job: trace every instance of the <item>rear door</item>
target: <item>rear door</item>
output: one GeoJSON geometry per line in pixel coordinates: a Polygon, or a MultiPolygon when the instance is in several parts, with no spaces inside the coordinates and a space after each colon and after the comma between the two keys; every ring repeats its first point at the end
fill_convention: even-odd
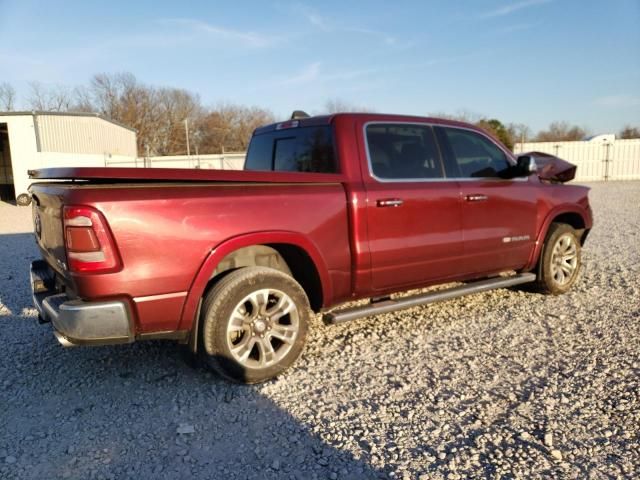
{"type": "Polygon", "coordinates": [[[367,170],[362,173],[367,193],[367,220],[371,259],[371,277],[373,289],[379,291],[389,290],[418,285],[458,275],[462,270],[461,200],[457,181],[445,179],[443,167],[432,127],[424,124],[408,123],[371,122],[364,125],[363,131],[367,160],[367,170]]]}
{"type": "Polygon", "coordinates": [[[452,127],[435,127],[436,132],[443,154],[447,176],[459,179],[462,202],[462,231],[465,257],[469,273],[487,273],[523,267],[527,262],[535,241],[537,189],[527,178],[503,178],[512,163],[504,150],[489,137],[474,130],[452,127]]]}

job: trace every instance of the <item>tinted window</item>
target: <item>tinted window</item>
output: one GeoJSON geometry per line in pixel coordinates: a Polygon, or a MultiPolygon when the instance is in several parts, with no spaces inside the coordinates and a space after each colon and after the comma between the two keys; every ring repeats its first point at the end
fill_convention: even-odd
{"type": "Polygon", "coordinates": [[[261,135],[253,136],[249,146],[244,168],[246,170],[273,170],[273,137],[268,134],[261,135]]]}
{"type": "Polygon", "coordinates": [[[467,178],[500,177],[509,169],[510,164],[505,153],[494,143],[482,135],[472,131],[453,128],[442,128],[452,151],[454,165],[452,169],[452,176],[467,178]],[[457,166],[458,173],[454,172],[457,166]]]}
{"type": "Polygon", "coordinates": [[[253,137],[250,144],[245,165],[245,170],[267,170],[305,172],[336,173],[336,164],[331,127],[327,126],[319,127],[297,127],[260,134],[253,137]]]}
{"type": "Polygon", "coordinates": [[[443,172],[433,132],[430,127],[410,124],[372,124],[367,126],[366,131],[367,142],[372,172],[377,178],[386,179],[430,179],[443,177],[443,172]]]}

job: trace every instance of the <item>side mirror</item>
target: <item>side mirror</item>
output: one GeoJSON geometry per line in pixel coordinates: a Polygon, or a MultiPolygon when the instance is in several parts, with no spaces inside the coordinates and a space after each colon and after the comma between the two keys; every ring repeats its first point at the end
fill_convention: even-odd
{"type": "Polygon", "coordinates": [[[525,155],[517,157],[517,167],[516,165],[517,176],[529,176],[537,171],[537,167],[536,162],[534,157],[529,155],[525,155]]]}

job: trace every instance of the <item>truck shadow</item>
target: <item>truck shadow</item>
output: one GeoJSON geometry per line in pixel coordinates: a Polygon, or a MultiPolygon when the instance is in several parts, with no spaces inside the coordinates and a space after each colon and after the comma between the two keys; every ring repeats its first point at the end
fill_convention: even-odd
{"type": "Polygon", "coordinates": [[[387,477],[388,473],[371,466],[367,453],[358,458],[321,437],[333,433],[328,420],[319,415],[300,418],[277,403],[285,398],[287,405],[314,403],[314,398],[287,398],[286,376],[262,385],[248,386],[231,384],[204,370],[186,363],[183,347],[169,342],[145,342],[113,347],[63,349],[54,339],[49,325],[38,325],[31,304],[27,265],[38,253],[24,244],[33,240],[31,234],[0,235],[0,309],[0,324],[4,341],[0,364],[0,457],[12,458],[11,462],[0,460],[0,477],[13,478],[288,478],[296,479],[327,478],[369,479],[387,477]],[[8,265],[25,267],[15,272],[8,265]]]}
{"type": "MultiPolygon", "coordinates": [[[[63,349],[54,343],[47,326],[25,326],[21,329],[15,328],[8,352],[13,364],[0,367],[5,387],[0,393],[0,402],[4,409],[4,421],[0,421],[0,448],[19,460],[15,466],[28,467],[24,478],[87,478],[97,476],[123,478],[295,478],[330,477],[371,479],[385,476],[366,461],[329,444],[313,431],[317,427],[331,433],[322,417],[296,418],[262,392],[276,386],[281,391],[287,376],[263,385],[249,386],[231,384],[204,370],[192,368],[184,362],[181,347],[167,343],[151,342],[118,347],[63,349]]],[[[3,322],[21,322],[25,318],[5,317],[3,322]]],[[[10,478],[21,478],[17,470],[10,478]]],[[[305,402],[308,398],[293,401],[305,402]]]]}
{"type": "Polygon", "coordinates": [[[33,233],[0,234],[0,315],[14,314],[21,315],[25,309],[29,310],[33,307],[31,300],[29,273],[29,266],[32,261],[40,258],[33,233]]]}

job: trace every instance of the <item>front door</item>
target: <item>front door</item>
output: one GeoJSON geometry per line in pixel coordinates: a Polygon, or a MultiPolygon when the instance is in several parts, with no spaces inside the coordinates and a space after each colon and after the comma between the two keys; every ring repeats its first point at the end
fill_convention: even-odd
{"type": "Polygon", "coordinates": [[[443,167],[432,128],[428,125],[411,123],[383,123],[367,123],[364,133],[368,168],[364,175],[367,194],[367,217],[368,233],[371,256],[371,278],[373,289],[380,291],[389,291],[412,286],[417,286],[459,275],[462,270],[463,249],[461,229],[461,201],[457,180],[445,180],[443,167]]]}
{"type": "Polygon", "coordinates": [[[462,230],[464,246],[464,254],[470,273],[486,273],[521,268],[527,263],[535,242],[537,189],[528,178],[511,178],[506,174],[512,164],[501,147],[488,137],[478,132],[466,129],[450,127],[436,127],[436,132],[444,153],[447,175],[459,179],[462,201],[462,230]]]}

